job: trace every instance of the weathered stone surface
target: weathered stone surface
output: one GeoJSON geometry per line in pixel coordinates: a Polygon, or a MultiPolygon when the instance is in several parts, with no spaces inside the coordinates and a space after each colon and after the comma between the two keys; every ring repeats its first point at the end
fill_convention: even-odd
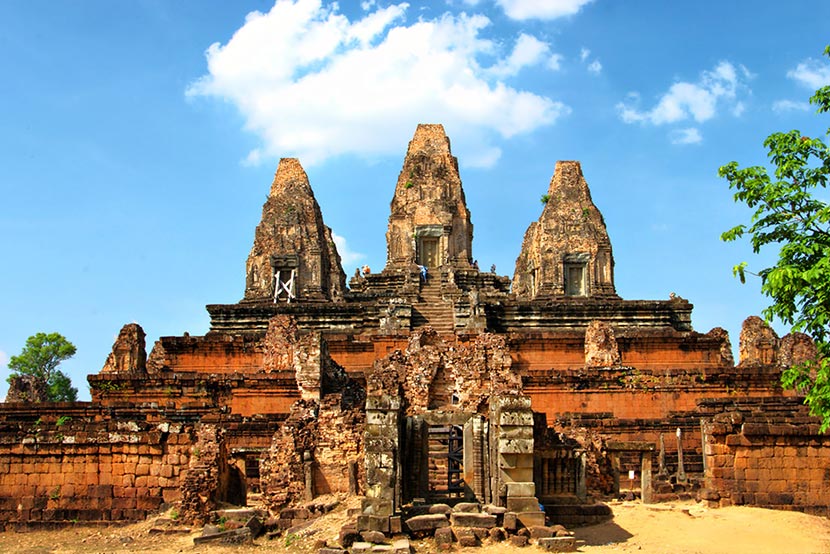
{"type": "Polygon", "coordinates": [[[442,514],[426,514],[406,519],[405,524],[410,531],[427,531],[450,526],[450,523],[446,516],[442,514]]]}
{"type": "Polygon", "coordinates": [[[756,316],[750,316],[743,323],[740,336],[739,350],[740,354],[740,366],[751,366],[772,365],[776,363],[776,352],[778,348],[779,338],[773,329],[763,320],[756,316]]]}
{"type": "Polygon", "coordinates": [[[384,533],[379,531],[371,530],[367,530],[360,533],[361,536],[365,542],[378,544],[383,543],[388,543],[387,539],[384,533]]]}
{"type": "Polygon", "coordinates": [[[443,550],[448,549],[452,544],[454,539],[453,532],[451,527],[443,527],[435,530],[434,539],[436,544],[439,548],[443,550]]]}
{"type": "Polygon", "coordinates": [[[481,506],[479,503],[471,502],[459,502],[453,507],[452,512],[458,512],[477,513],[481,512],[481,506]]]}
{"type": "Polygon", "coordinates": [[[546,537],[544,538],[539,538],[537,544],[540,548],[548,552],[576,552],[577,550],[576,540],[572,537],[546,537]]]}
{"type": "Polygon", "coordinates": [[[100,373],[121,373],[146,374],[146,365],[147,359],[145,347],[145,331],[136,323],[131,323],[123,326],[100,373]]]}
{"type": "Polygon", "coordinates": [[[520,255],[517,259],[513,282],[513,291],[518,297],[527,299],[560,296],[582,296],[615,295],[613,270],[614,264],[610,240],[602,216],[593,202],[579,162],[573,161],[558,161],[556,165],[542,213],[538,221],[531,223],[525,235],[520,255]]]}
{"type": "Polygon", "coordinates": [[[442,125],[419,124],[408,148],[392,201],[387,234],[388,251],[385,272],[398,271],[411,272],[415,264],[425,265],[431,270],[441,267],[471,269],[472,257],[471,248],[473,229],[459,174],[457,161],[450,151],[450,143],[442,125]]]}
{"type": "Polygon", "coordinates": [[[6,397],[5,402],[9,403],[16,402],[35,403],[46,402],[48,398],[47,388],[45,380],[31,375],[26,375],[14,374],[9,377],[9,389],[6,397]]]}
{"type": "Polygon", "coordinates": [[[783,368],[787,368],[795,365],[817,360],[818,354],[815,344],[809,336],[803,333],[794,332],[786,335],[781,339],[777,356],[777,363],[783,368]]]}
{"type": "Polygon", "coordinates": [[[193,541],[195,545],[210,543],[231,544],[251,544],[253,539],[250,528],[245,527],[231,530],[208,535],[203,535],[198,537],[194,537],[193,541]]]}
{"type": "Polygon", "coordinates": [[[487,514],[464,512],[454,512],[450,517],[452,526],[457,526],[475,528],[483,528],[488,529],[496,526],[496,516],[487,514]]]}
{"type": "Polygon", "coordinates": [[[720,327],[715,327],[708,332],[707,336],[719,341],[720,341],[720,354],[722,365],[729,367],[734,366],[734,358],[730,338],[728,332],[724,329],[720,327]]]}
{"type": "Polygon", "coordinates": [[[620,365],[621,359],[618,345],[615,336],[613,328],[605,322],[594,320],[588,326],[585,333],[585,368],[605,368],[616,367],[620,365]]]}
{"type": "Polygon", "coordinates": [[[429,510],[429,514],[441,514],[448,515],[452,513],[453,509],[449,505],[441,503],[430,505],[429,510]]]}
{"type": "Polygon", "coordinates": [[[320,209],[309,183],[308,177],[296,158],[282,158],[277,169],[268,199],[263,207],[262,219],[256,230],[253,247],[246,263],[246,279],[245,300],[273,300],[277,291],[281,300],[287,300],[290,292],[292,300],[341,300],[345,287],[345,275],[340,264],[340,259],[329,228],[325,226],[320,209]],[[289,291],[276,287],[277,271],[281,282],[287,284],[293,269],[294,275],[294,284],[288,287],[289,291]]]}
{"type": "Polygon", "coordinates": [[[479,539],[472,529],[464,527],[454,527],[452,528],[455,539],[461,547],[474,547],[479,545],[479,539]]]}

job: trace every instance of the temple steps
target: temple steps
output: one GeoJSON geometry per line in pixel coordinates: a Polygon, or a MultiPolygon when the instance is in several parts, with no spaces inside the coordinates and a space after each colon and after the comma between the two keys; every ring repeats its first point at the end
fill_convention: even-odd
{"type": "Polygon", "coordinates": [[[418,302],[413,305],[411,320],[411,326],[412,330],[429,325],[440,334],[452,334],[454,330],[454,312],[452,304],[445,301],[442,296],[440,283],[436,280],[422,284],[418,302]]]}

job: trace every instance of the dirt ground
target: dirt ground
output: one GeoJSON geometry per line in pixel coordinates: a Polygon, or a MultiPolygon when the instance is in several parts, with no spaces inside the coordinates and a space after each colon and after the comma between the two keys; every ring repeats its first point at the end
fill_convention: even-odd
{"type": "MultiPolygon", "coordinates": [[[[611,504],[615,519],[603,524],[575,529],[576,536],[585,542],[578,551],[593,554],[620,552],[690,554],[813,554],[830,554],[830,519],[795,513],[744,507],[709,509],[693,502],[655,505],[622,502],[611,504]]],[[[338,529],[347,520],[344,505],[295,536],[278,538],[270,541],[263,538],[257,539],[254,546],[194,546],[193,538],[198,532],[170,534],[150,533],[159,524],[149,521],[127,526],[93,527],[78,525],[55,531],[10,532],[0,533],[0,552],[27,554],[99,554],[135,552],[151,552],[157,554],[185,553],[244,554],[269,552],[282,553],[316,553],[320,540],[336,538],[338,529]]],[[[518,548],[502,543],[492,543],[480,548],[455,548],[453,552],[487,554],[505,553],[514,554],[541,551],[536,547],[518,548]]],[[[416,553],[434,553],[431,543],[422,541],[413,543],[416,553]]]]}

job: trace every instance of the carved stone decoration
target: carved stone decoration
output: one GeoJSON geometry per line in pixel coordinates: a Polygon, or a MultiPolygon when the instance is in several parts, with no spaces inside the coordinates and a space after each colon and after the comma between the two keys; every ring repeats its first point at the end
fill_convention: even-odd
{"type": "Polygon", "coordinates": [[[324,224],[320,208],[310,186],[308,177],[297,159],[284,157],[279,163],[268,198],[263,207],[262,218],[256,229],[254,243],[246,264],[246,286],[244,299],[251,301],[273,301],[277,291],[281,300],[305,300],[320,301],[341,299],[345,288],[345,274],[330,229],[324,224]]]}
{"type": "Polygon", "coordinates": [[[123,326],[100,373],[133,373],[144,374],[148,371],[146,367],[147,357],[145,347],[145,333],[140,325],[136,323],[131,323],[123,326]]]}
{"type": "Polygon", "coordinates": [[[278,315],[270,319],[266,334],[263,340],[263,369],[267,372],[290,370],[294,368],[294,345],[296,344],[298,331],[296,323],[290,316],[278,315]]]}
{"type": "Polygon", "coordinates": [[[386,271],[395,270],[409,271],[415,262],[427,266],[431,270],[440,267],[470,269],[472,260],[471,248],[473,229],[459,173],[457,160],[451,153],[449,140],[441,124],[419,124],[408,148],[392,200],[387,235],[387,260],[386,271]]]}
{"type": "Polygon", "coordinates": [[[612,327],[604,322],[595,320],[590,322],[586,330],[584,350],[585,352],[585,368],[605,368],[620,367],[621,359],[617,342],[612,327]]]}
{"type": "Polygon", "coordinates": [[[818,357],[818,353],[814,342],[809,336],[803,333],[795,332],[786,335],[781,339],[777,356],[777,362],[783,369],[807,362],[816,361],[818,357]]]}
{"type": "Polygon", "coordinates": [[[740,336],[739,349],[740,361],[739,366],[745,367],[750,366],[772,365],[776,363],[776,356],[779,342],[779,338],[773,329],[762,319],[756,316],[750,316],[743,322],[740,336]]]}
{"type": "Polygon", "coordinates": [[[558,161],[549,188],[545,205],[538,221],[531,223],[525,234],[521,252],[516,262],[512,291],[520,298],[529,299],[556,296],[596,296],[601,295],[616,296],[613,271],[614,265],[611,244],[602,215],[594,204],[579,161],[558,161]]]}

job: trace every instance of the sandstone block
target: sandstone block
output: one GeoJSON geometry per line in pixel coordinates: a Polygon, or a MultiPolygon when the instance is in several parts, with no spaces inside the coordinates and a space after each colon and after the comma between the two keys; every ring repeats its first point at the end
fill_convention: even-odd
{"type": "Polygon", "coordinates": [[[496,526],[496,516],[488,514],[460,512],[454,512],[450,517],[452,525],[456,526],[474,528],[483,528],[488,529],[496,526]]]}
{"type": "Polygon", "coordinates": [[[577,550],[576,540],[572,537],[547,537],[545,538],[539,538],[537,544],[539,547],[548,552],[576,552],[577,550]]]}
{"type": "Polygon", "coordinates": [[[461,502],[456,504],[452,510],[454,512],[480,513],[481,507],[479,503],[465,502],[461,502]]]}
{"type": "Polygon", "coordinates": [[[405,522],[408,529],[415,532],[424,531],[432,531],[439,528],[448,527],[450,523],[445,515],[441,514],[426,514],[407,519],[405,522]]]}
{"type": "Polygon", "coordinates": [[[510,482],[506,484],[506,492],[508,497],[536,497],[535,482],[510,482]]]}
{"type": "Polygon", "coordinates": [[[539,502],[535,496],[516,496],[512,497],[508,496],[506,504],[507,511],[521,513],[522,512],[539,511],[539,502]]]}
{"type": "Polygon", "coordinates": [[[546,520],[545,513],[541,511],[532,512],[533,511],[521,512],[516,514],[519,521],[524,527],[545,526],[546,520]]]}
{"type": "Polygon", "coordinates": [[[453,512],[453,508],[446,504],[438,503],[439,504],[434,504],[429,507],[428,513],[433,514],[443,514],[448,515],[453,512]]]}
{"type": "Polygon", "coordinates": [[[451,527],[443,527],[435,530],[434,540],[435,540],[437,546],[442,550],[447,550],[451,547],[453,540],[453,533],[451,527]]]}
{"type": "Polygon", "coordinates": [[[473,547],[478,546],[479,542],[478,538],[471,529],[462,527],[453,527],[453,533],[457,542],[458,542],[461,547],[473,547]]]}

